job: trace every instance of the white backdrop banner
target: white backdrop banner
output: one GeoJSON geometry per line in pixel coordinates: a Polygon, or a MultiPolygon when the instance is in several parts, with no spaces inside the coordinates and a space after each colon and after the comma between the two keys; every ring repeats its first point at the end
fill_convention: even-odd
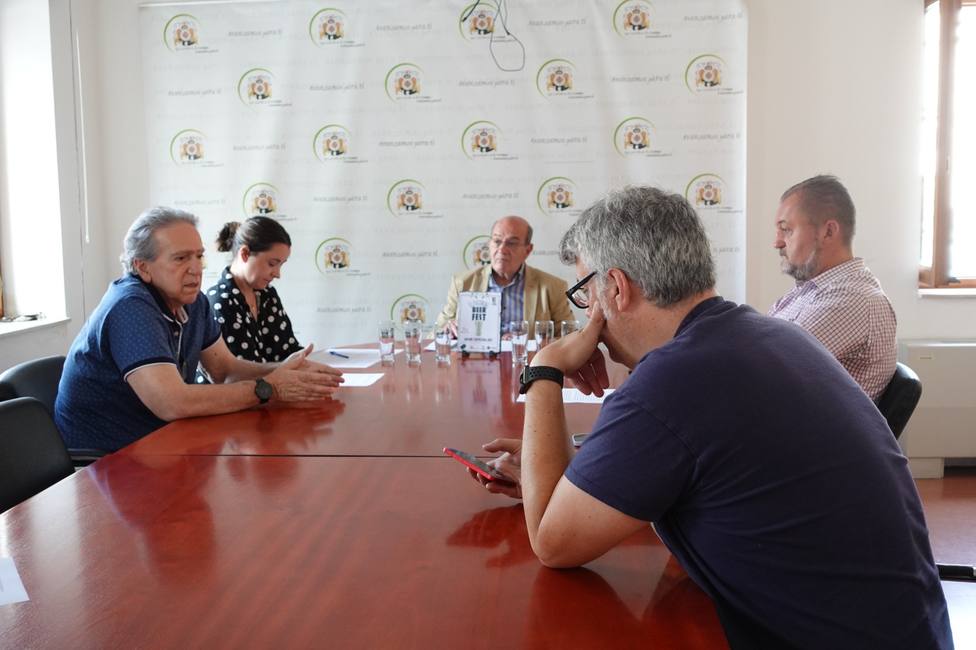
{"type": "Polygon", "coordinates": [[[486,262],[489,225],[500,216],[517,213],[533,223],[535,250],[528,263],[573,281],[575,271],[558,263],[558,240],[584,207],[610,189],[629,184],[653,184],[687,196],[707,226],[717,264],[719,292],[740,302],[745,296],[745,150],[747,24],[742,0],[569,1],[555,0],[507,2],[501,15],[495,2],[294,0],[286,2],[191,3],[142,6],[141,26],[152,203],[185,209],[201,217],[201,233],[211,252],[204,282],[209,287],[226,262],[212,244],[222,223],[264,213],[280,220],[293,237],[292,255],[277,285],[301,341],[328,345],[374,340],[377,320],[416,317],[432,322],[443,304],[451,274],[486,262]]]}

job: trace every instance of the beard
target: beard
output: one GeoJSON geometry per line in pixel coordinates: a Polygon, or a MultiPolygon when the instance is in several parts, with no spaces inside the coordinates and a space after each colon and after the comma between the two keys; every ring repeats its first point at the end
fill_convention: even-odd
{"type": "Polygon", "coordinates": [[[780,249],[781,263],[782,271],[799,282],[803,282],[809,280],[817,275],[817,269],[819,265],[819,260],[821,247],[818,243],[805,261],[798,264],[794,264],[789,261],[786,256],[785,249],[780,249]]]}

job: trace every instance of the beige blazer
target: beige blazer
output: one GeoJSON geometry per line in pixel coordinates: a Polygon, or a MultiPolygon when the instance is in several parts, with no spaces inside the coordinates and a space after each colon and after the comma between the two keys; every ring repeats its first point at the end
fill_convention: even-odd
{"type": "MultiPolygon", "coordinates": [[[[555,322],[557,335],[559,331],[559,321],[576,319],[565,293],[568,288],[567,282],[555,276],[525,264],[524,270],[525,275],[524,298],[524,319],[529,322],[530,337],[534,336],[534,320],[551,320],[555,322]]],[[[487,292],[491,266],[487,264],[480,268],[456,274],[452,279],[445,304],[436,321],[437,327],[442,327],[450,320],[456,319],[458,294],[465,291],[487,292]]]]}

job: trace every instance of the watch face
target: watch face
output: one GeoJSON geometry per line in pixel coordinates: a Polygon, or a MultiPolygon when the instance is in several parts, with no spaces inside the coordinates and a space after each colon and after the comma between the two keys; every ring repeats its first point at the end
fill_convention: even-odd
{"type": "Polygon", "coordinates": [[[273,388],[269,383],[262,379],[258,379],[256,382],[255,391],[256,396],[263,402],[269,401],[273,394],[273,388]]]}

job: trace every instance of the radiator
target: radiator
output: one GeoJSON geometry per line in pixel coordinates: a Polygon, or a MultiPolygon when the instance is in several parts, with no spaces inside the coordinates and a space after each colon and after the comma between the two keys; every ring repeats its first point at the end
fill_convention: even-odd
{"type": "Polygon", "coordinates": [[[976,341],[905,340],[899,343],[899,361],[908,365],[919,375],[923,389],[920,401],[899,441],[905,454],[909,459],[913,475],[917,478],[941,478],[947,461],[976,458],[976,341]]]}

